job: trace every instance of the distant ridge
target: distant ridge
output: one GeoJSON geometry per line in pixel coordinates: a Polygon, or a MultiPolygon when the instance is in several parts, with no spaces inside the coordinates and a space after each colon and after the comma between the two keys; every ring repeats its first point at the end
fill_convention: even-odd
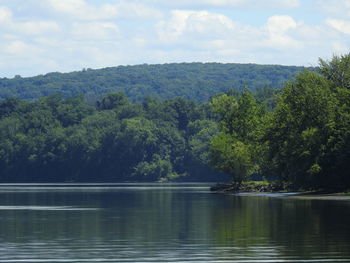
{"type": "Polygon", "coordinates": [[[40,97],[55,94],[61,94],[65,97],[70,97],[79,94],[83,94],[87,96],[98,97],[109,92],[118,91],[124,92],[132,101],[138,101],[147,96],[153,96],[165,99],[168,98],[181,97],[198,101],[206,101],[211,95],[231,89],[240,90],[244,84],[252,91],[263,87],[280,88],[298,73],[306,67],[273,65],[242,64],[230,63],[225,64],[217,63],[170,63],[172,64],[150,65],[146,64],[131,66],[122,66],[99,69],[89,69],[68,73],[50,73],[33,77],[24,78],[17,76],[11,79],[5,78],[0,78],[0,99],[10,97],[16,97],[28,100],[33,100],[40,97]]]}

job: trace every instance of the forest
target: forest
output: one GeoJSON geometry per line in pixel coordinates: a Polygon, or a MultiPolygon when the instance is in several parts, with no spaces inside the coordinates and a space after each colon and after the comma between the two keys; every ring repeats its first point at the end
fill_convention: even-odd
{"type": "Polygon", "coordinates": [[[316,71],[305,71],[296,75],[295,79],[288,82],[276,97],[276,105],[270,112],[262,111],[260,106],[249,91],[245,90],[238,99],[225,94],[213,99],[212,104],[213,111],[219,115],[219,131],[212,139],[210,147],[212,164],[219,170],[234,176],[234,180],[239,183],[248,180],[250,175],[256,173],[262,174],[265,178],[291,184],[296,189],[319,189],[338,190],[349,189],[350,183],[350,54],[335,57],[328,61],[320,59],[319,66],[316,71]]]}
{"type": "Polygon", "coordinates": [[[205,89],[202,99],[196,100],[180,97],[166,99],[155,96],[128,98],[128,94],[119,91],[105,94],[95,101],[88,100],[88,96],[63,94],[41,97],[33,101],[12,97],[4,98],[0,102],[0,182],[92,182],[185,180],[192,181],[219,181],[232,180],[239,183],[249,180],[253,174],[262,175],[265,179],[286,182],[303,189],[346,189],[350,187],[350,66],[350,54],[334,57],[328,61],[321,59],[317,68],[303,70],[290,79],[281,89],[263,87],[251,89],[248,81],[243,81],[239,90],[232,88],[209,96],[205,89]],[[208,101],[201,101],[208,96],[208,101]]]}
{"type": "Polygon", "coordinates": [[[3,99],[0,103],[0,151],[1,181],[12,182],[86,182],[137,181],[157,181],[173,179],[190,175],[190,180],[212,180],[218,176],[218,172],[208,168],[209,156],[209,140],[217,131],[216,123],[211,119],[207,104],[200,104],[180,98],[162,100],[149,97],[138,103],[131,103],[123,93],[116,92],[107,94],[93,106],[88,104],[82,95],[65,99],[60,95],[53,95],[41,98],[37,101],[30,102],[14,98],[3,99]]]}
{"type": "Polygon", "coordinates": [[[66,99],[82,93],[89,100],[94,102],[103,95],[112,92],[122,92],[133,102],[141,101],[148,96],[164,99],[170,99],[179,97],[200,102],[205,102],[214,94],[232,89],[239,90],[245,85],[249,86],[250,90],[260,89],[265,87],[274,88],[280,88],[297,73],[303,71],[304,67],[269,65],[243,64],[197,63],[173,63],[175,64],[124,66],[114,67],[94,70],[90,69],[68,73],[50,73],[36,77],[24,78],[18,75],[11,79],[5,78],[0,78],[0,98],[16,97],[27,100],[34,100],[40,97],[60,94],[66,99]]]}

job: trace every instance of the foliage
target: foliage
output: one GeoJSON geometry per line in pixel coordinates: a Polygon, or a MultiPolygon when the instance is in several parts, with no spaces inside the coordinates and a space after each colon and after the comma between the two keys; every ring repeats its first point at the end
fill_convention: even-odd
{"type": "Polygon", "coordinates": [[[218,116],[220,132],[214,136],[211,142],[211,156],[213,165],[218,169],[233,176],[234,180],[239,183],[248,179],[249,175],[258,170],[257,164],[254,159],[258,148],[256,142],[256,132],[258,129],[263,112],[262,108],[257,104],[252,94],[251,94],[246,87],[238,98],[225,94],[212,99],[211,105],[214,112],[218,116]]]}
{"type": "MultiPolygon", "coordinates": [[[[92,103],[103,95],[113,92],[122,92],[132,101],[142,101],[145,97],[150,96],[165,99],[180,97],[201,102],[207,101],[210,96],[217,93],[226,91],[230,89],[240,90],[244,82],[253,91],[259,88],[268,87],[273,89],[280,88],[298,72],[302,71],[304,67],[292,67],[272,65],[238,64],[200,63],[182,63],[178,64],[123,66],[95,70],[89,69],[81,71],[68,73],[53,73],[27,78],[18,77],[11,79],[4,78],[0,79],[0,98],[16,97],[28,100],[34,100],[40,97],[56,94],[61,94],[66,98],[80,94],[84,94],[92,103]]],[[[106,107],[108,103],[108,97],[101,101],[101,107],[106,107]]]]}
{"type": "Polygon", "coordinates": [[[300,73],[279,92],[275,101],[275,107],[269,107],[268,103],[275,94],[261,90],[256,93],[257,102],[248,90],[244,89],[240,96],[235,93],[218,95],[212,98],[211,106],[219,125],[219,133],[213,136],[210,152],[213,165],[218,169],[233,176],[234,180],[239,183],[248,179],[253,172],[259,172],[268,178],[289,184],[293,187],[305,189],[323,189],[340,190],[348,188],[350,184],[350,167],[349,163],[350,151],[350,54],[339,57],[335,56],[329,61],[320,60],[320,66],[317,71],[305,71],[300,73]]]}
{"type": "Polygon", "coordinates": [[[269,66],[202,63],[122,67],[62,74],[55,73],[28,79],[0,80],[0,96],[18,95],[30,100],[44,93],[63,91],[61,95],[52,95],[31,101],[10,97],[0,100],[0,181],[7,182],[124,181],[161,181],[171,179],[205,181],[216,181],[223,177],[222,173],[230,175],[238,185],[249,179],[250,175],[258,173],[272,180],[278,180],[277,185],[287,185],[292,188],[341,190],[350,188],[350,55],[335,56],[329,61],[320,60],[318,71],[305,70],[292,79],[281,89],[272,89],[267,87],[277,87],[290,77],[289,73],[300,71],[300,68],[292,68],[269,66]],[[242,85],[242,79],[250,79],[252,92],[242,85]],[[94,98],[109,91],[115,91],[105,95],[94,104],[94,98]],[[90,92],[94,89],[90,94],[71,96],[73,92],[90,92]],[[195,97],[200,101],[210,98],[209,102],[200,102],[186,99],[195,97]],[[74,89],[68,89],[67,80],[72,84],[74,89]],[[272,81],[267,78],[267,71],[272,81]]]}
{"type": "Polygon", "coordinates": [[[297,186],[309,188],[343,189],[350,185],[349,163],[350,145],[350,117],[350,81],[350,54],[339,57],[335,56],[331,61],[320,60],[319,74],[311,72],[304,72],[298,75],[296,79],[285,86],[280,95],[277,106],[266,126],[264,140],[267,144],[265,174],[291,182],[297,186]]]}
{"type": "Polygon", "coordinates": [[[65,99],[59,95],[44,97],[35,102],[30,102],[13,98],[0,100],[0,182],[33,182],[100,181],[153,181],[173,179],[187,175],[186,180],[217,180],[218,173],[210,168],[207,151],[211,137],[217,132],[215,123],[207,118],[207,114],[202,106],[192,101],[188,101],[182,98],[163,100],[148,98],[141,103],[130,103],[125,95],[121,93],[110,93],[97,102],[95,107],[89,105],[81,95],[65,99]]]}

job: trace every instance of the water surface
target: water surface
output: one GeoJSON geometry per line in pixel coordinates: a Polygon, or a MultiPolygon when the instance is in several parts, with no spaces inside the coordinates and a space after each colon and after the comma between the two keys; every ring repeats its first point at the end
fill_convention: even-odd
{"type": "Polygon", "coordinates": [[[203,184],[127,184],[97,185],[60,184],[56,185],[0,185],[0,262],[198,262],[240,262],[244,263],[267,262],[350,262],[350,202],[314,200],[301,200],[275,196],[241,196],[214,194],[209,192],[209,185],[203,184]]]}

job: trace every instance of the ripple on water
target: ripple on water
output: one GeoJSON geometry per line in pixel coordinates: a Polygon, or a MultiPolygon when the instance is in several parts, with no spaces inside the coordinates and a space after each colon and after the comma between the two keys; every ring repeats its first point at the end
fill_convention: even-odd
{"type": "Polygon", "coordinates": [[[65,206],[0,206],[0,210],[31,210],[50,211],[74,211],[97,210],[97,208],[85,208],[81,207],[65,206]]]}
{"type": "MultiPolygon", "coordinates": [[[[75,185],[56,187],[46,186],[34,187],[0,186],[0,262],[28,262],[58,262],[145,262],[262,263],[327,262],[331,263],[350,262],[350,231],[348,223],[350,219],[350,205],[342,203],[315,202],[285,198],[254,198],[231,195],[214,195],[209,192],[207,186],[194,187],[190,185],[148,184],[137,184],[119,185],[102,185],[79,187],[75,185]],[[97,210],[94,212],[84,212],[84,210],[97,210]]],[[[261,196],[271,196],[266,193],[261,196]]]]}
{"type": "Polygon", "coordinates": [[[209,248],[205,246],[193,245],[186,245],[179,247],[172,247],[169,245],[152,244],[151,250],[148,244],[137,245],[127,244],[108,244],[98,242],[90,244],[91,248],[89,250],[89,244],[84,245],[80,243],[74,245],[74,240],[71,246],[62,245],[61,243],[52,242],[44,243],[39,242],[20,245],[13,243],[3,244],[0,259],[0,263],[5,262],[22,262],[26,263],[39,262],[48,262],[52,263],[67,262],[79,262],[83,263],[94,262],[132,262],[136,263],[147,262],[175,262],[198,263],[198,262],[209,263],[289,263],[338,262],[350,262],[350,259],[342,258],[335,255],[320,255],[311,259],[298,259],[291,256],[282,258],[278,254],[273,248],[265,247],[251,247],[250,250],[254,250],[255,254],[249,256],[244,254],[247,248],[237,247],[213,247],[209,248]],[[35,254],[31,253],[35,250],[35,254]]]}
{"type": "Polygon", "coordinates": [[[211,263],[225,263],[229,262],[234,263],[303,263],[326,262],[332,262],[343,263],[350,262],[350,259],[317,259],[303,260],[287,259],[265,260],[215,260],[191,259],[173,260],[165,259],[167,260],[156,258],[146,258],[141,260],[129,259],[122,259],[118,258],[110,259],[105,258],[83,259],[54,259],[56,258],[48,259],[41,259],[37,258],[35,259],[24,259],[4,260],[0,260],[0,262],[6,262],[10,263],[15,262],[31,263],[38,262],[48,262],[52,263],[69,262],[77,262],[81,263],[96,262],[130,262],[137,263],[160,262],[175,262],[179,263],[183,262],[190,263],[196,263],[200,262],[211,263]]]}

